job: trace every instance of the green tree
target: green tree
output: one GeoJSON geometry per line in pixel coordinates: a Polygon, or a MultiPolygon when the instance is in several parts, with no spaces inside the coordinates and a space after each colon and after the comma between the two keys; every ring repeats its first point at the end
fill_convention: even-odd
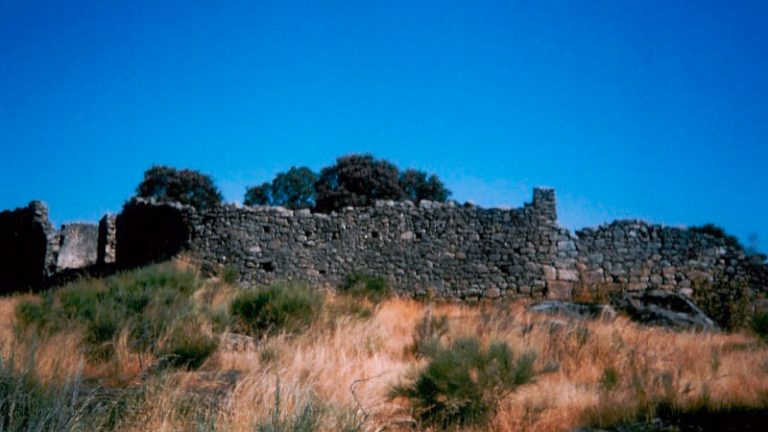
{"type": "Polygon", "coordinates": [[[368,206],[378,199],[385,199],[400,200],[405,196],[399,182],[399,174],[396,166],[386,160],[377,160],[370,154],[360,155],[354,154],[338,158],[335,164],[322,170],[319,179],[315,185],[317,195],[315,210],[322,212],[329,212],[348,206],[368,206]]]}
{"type": "Polygon", "coordinates": [[[247,188],[244,199],[244,204],[249,206],[260,205],[271,205],[271,183],[265,182],[260,185],[247,188]]]}
{"type": "Polygon", "coordinates": [[[315,199],[315,183],[318,179],[318,175],[306,167],[292,167],[286,172],[280,173],[275,177],[271,183],[265,183],[247,189],[244,202],[247,205],[277,205],[292,209],[310,208],[314,205],[315,199]]]}
{"type": "Polygon", "coordinates": [[[172,167],[164,166],[153,166],[144,173],[144,179],[138,186],[136,190],[136,196],[143,198],[153,198],[160,202],[177,202],[200,209],[210,208],[220,204],[222,199],[221,194],[210,177],[195,170],[184,169],[180,170],[172,167]]]}
{"type": "Polygon", "coordinates": [[[399,183],[407,198],[415,202],[425,200],[445,202],[451,193],[437,176],[433,174],[428,176],[425,172],[412,169],[408,169],[401,173],[399,179],[399,183]]]}

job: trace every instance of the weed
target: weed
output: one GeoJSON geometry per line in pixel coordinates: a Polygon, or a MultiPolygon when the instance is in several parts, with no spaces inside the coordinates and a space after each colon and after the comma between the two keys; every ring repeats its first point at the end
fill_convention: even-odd
{"type": "Polygon", "coordinates": [[[409,351],[414,354],[428,357],[434,355],[441,347],[441,340],[448,332],[448,320],[446,316],[434,316],[431,309],[429,309],[419,321],[416,326],[413,344],[409,347],[409,351]]]}
{"type": "Polygon", "coordinates": [[[768,311],[761,311],[754,314],[751,319],[750,324],[752,331],[764,341],[768,341],[768,311]]]}
{"type": "Polygon", "coordinates": [[[356,297],[366,298],[374,303],[378,303],[387,298],[391,295],[391,288],[388,282],[385,278],[378,276],[373,276],[361,273],[355,273],[347,276],[339,287],[339,292],[356,297]]]}
{"type": "Polygon", "coordinates": [[[618,370],[611,366],[604,368],[600,381],[600,386],[606,391],[611,391],[619,385],[620,378],[618,370]]]}
{"type": "Polygon", "coordinates": [[[195,329],[185,328],[177,328],[171,333],[170,338],[166,343],[164,351],[165,355],[169,357],[171,366],[182,367],[189,369],[196,369],[217,349],[217,340],[195,329]]]}
{"type": "Polygon", "coordinates": [[[253,335],[261,335],[284,330],[291,332],[298,332],[302,330],[317,318],[322,310],[323,302],[323,295],[305,284],[275,284],[268,287],[245,291],[236,297],[231,304],[231,312],[238,330],[253,335]]]}
{"type": "Polygon", "coordinates": [[[395,397],[402,396],[409,398],[416,416],[426,423],[446,427],[457,425],[461,426],[485,424],[495,411],[499,400],[518,386],[530,381],[533,376],[533,354],[524,354],[515,361],[509,346],[502,342],[492,343],[487,350],[483,350],[478,339],[473,338],[457,339],[449,348],[442,347],[430,356],[430,361],[410,385],[394,387],[391,396],[395,397]]]}

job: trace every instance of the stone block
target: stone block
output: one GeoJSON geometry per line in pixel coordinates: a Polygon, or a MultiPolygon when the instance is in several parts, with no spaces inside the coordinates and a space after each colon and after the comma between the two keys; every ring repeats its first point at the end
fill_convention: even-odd
{"type": "Polygon", "coordinates": [[[558,278],[559,280],[572,282],[577,281],[579,279],[577,271],[572,269],[559,269],[557,270],[558,278]]]}
{"type": "Polygon", "coordinates": [[[547,298],[561,300],[568,300],[572,298],[573,291],[574,285],[572,282],[562,281],[547,281],[546,288],[547,286],[547,298]]]}
{"type": "Polygon", "coordinates": [[[96,264],[98,253],[98,225],[75,223],[62,226],[60,237],[61,246],[59,250],[56,269],[59,271],[70,269],[82,269],[96,264]]]}

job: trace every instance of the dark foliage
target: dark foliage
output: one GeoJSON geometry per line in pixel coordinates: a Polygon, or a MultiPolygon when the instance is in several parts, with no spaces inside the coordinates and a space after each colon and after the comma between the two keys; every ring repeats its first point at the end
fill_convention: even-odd
{"type": "Polygon", "coordinates": [[[186,169],[179,170],[173,167],[161,166],[153,166],[145,172],[143,181],[138,186],[136,191],[137,197],[148,198],[153,198],[161,202],[177,202],[200,209],[213,207],[219,204],[223,198],[210,177],[197,171],[186,169]]]}
{"type": "Polygon", "coordinates": [[[376,200],[400,200],[405,196],[399,182],[399,176],[397,167],[387,161],[374,159],[373,155],[351,155],[338,158],[335,164],[322,170],[319,179],[315,185],[316,189],[316,210],[322,212],[329,212],[349,206],[369,206],[376,200]]]}
{"type": "Polygon", "coordinates": [[[169,340],[164,348],[164,353],[169,359],[169,365],[190,369],[196,369],[217,349],[217,340],[195,329],[184,326],[185,327],[179,327],[172,332],[169,340]]]}
{"type": "Polygon", "coordinates": [[[500,342],[493,343],[487,350],[482,349],[479,341],[475,338],[457,339],[449,348],[441,347],[431,355],[429,364],[418,375],[414,382],[407,386],[395,387],[391,396],[403,396],[410,399],[416,416],[426,423],[442,427],[463,426],[477,426],[485,424],[494,412],[499,401],[508,393],[520,385],[530,381],[533,376],[533,355],[525,354],[516,360],[507,344],[500,342]]]}
{"type": "Polygon", "coordinates": [[[260,205],[272,205],[271,192],[271,183],[266,182],[257,186],[249,187],[246,191],[244,199],[244,204],[249,206],[260,205]]]}
{"type": "Polygon", "coordinates": [[[318,179],[318,175],[306,167],[292,167],[286,172],[280,173],[274,178],[272,182],[249,188],[246,192],[244,203],[247,205],[267,205],[282,206],[291,209],[311,208],[315,202],[315,183],[318,179]]]}
{"type": "Polygon", "coordinates": [[[296,332],[300,331],[316,319],[322,312],[323,298],[321,293],[303,284],[283,284],[241,292],[231,303],[231,313],[236,322],[239,331],[255,335],[260,335],[281,330],[296,332]]]}
{"type": "Polygon", "coordinates": [[[434,174],[428,176],[425,172],[411,169],[401,172],[399,179],[400,186],[407,198],[415,202],[425,200],[445,202],[451,193],[438,178],[434,174]]]}
{"type": "Polygon", "coordinates": [[[757,311],[752,317],[750,323],[751,328],[755,334],[765,341],[768,341],[768,311],[757,311]]]}
{"type": "Polygon", "coordinates": [[[373,276],[360,273],[356,273],[347,276],[339,287],[339,292],[356,297],[368,299],[374,303],[378,303],[391,295],[391,289],[388,282],[385,278],[378,276],[373,276]]]}

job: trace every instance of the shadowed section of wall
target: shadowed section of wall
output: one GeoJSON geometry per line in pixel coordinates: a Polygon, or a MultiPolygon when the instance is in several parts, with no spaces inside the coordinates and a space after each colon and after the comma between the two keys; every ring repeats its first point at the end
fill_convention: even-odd
{"type": "Polygon", "coordinates": [[[8,292],[40,287],[48,276],[52,274],[55,269],[55,261],[50,252],[52,248],[49,244],[55,242],[51,238],[53,230],[48,217],[48,209],[44,203],[37,201],[33,201],[25,208],[0,212],[0,292],[8,292]]]}
{"type": "Polygon", "coordinates": [[[126,205],[116,219],[115,224],[116,229],[115,252],[117,265],[121,268],[128,268],[135,267],[172,258],[188,244],[190,234],[188,221],[189,217],[185,216],[185,212],[193,210],[176,204],[168,204],[156,205],[150,201],[134,200],[126,205]]]}

